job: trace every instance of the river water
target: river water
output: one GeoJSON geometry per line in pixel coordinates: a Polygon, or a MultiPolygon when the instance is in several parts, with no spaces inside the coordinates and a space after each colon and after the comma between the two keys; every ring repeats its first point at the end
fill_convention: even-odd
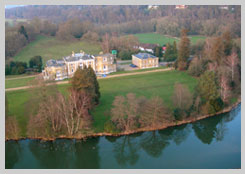
{"type": "Polygon", "coordinates": [[[38,140],[9,141],[5,143],[5,168],[12,168],[23,169],[21,168],[52,169],[67,168],[71,169],[75,168],[98,169],[102,168],[111,169],[113,168],[118,169],[126,168],[139,169],[151,168],[149,169],[202,169],[206,168],[213,169],[234,169],[241,168],[241,105],[239,105],[229,113],[209,118],[190,124],[169,128],[164,130],[140,133],[127,136],[115,137],[106,137],[90,138],[85,141],[70,140],[64,139],[59,139],[53,142],[41,142],[38,140]]]}

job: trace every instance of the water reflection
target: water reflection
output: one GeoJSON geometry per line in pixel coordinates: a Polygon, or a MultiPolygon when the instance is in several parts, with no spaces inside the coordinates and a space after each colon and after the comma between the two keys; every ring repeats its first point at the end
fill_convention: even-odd
{"type": "Polygon", "coordinates": [[[18,141],[9,141],[5,143],[5,167],[6,169],[10,169],[14,167],[14,166],[18,161],[21,153],[21,149],[20,145],[18,141]]]}
{"type": "Polygon", "coordinates": [[[117,161],[120,166],[124,166],[129,165],[127,164],[133,165],[136,163],[139,158],[138,149],[138,144],[135,138],[136,137],[128,136],[123,136],[119,138],[118,137],[115,143],[113,145],[113,152],[115,157],[117,161]]]}
{"type": "Polygon", "coordinates": [[[240,144],[240,137],[237,137],[237,132],[240,131],[240,121],[236,119],[236,123],[231,129],[230,124],[238,114],[240,117],[241,106],[239,105],[236,109],[227,114],[205,119],[192,124],[173,127],[158,131],[153,131],[118,137],[92,138],[87,139],[86,142],[73,140],[61,139],[51,142],[43,142],[36,140],[10,141],[5,143],[5,164],[6,168],[28,168],[32,167],[41,168],[89,168],[94,169],[103,168],[103,162],[107,167],[111,165],[106,163],[115,159],[114,168],[127,168],[137,166],[143,161],[150,165],[152,160],[166,160],[165,164],[169,159],[163,157],[164,153],[172,154],[171,158],[178,163],[178,154],[173,154],[171,146],[176,145],[183,151],[187,151],[191,156],[193,144],[197,142],[196,138],[202,142],[200,149],[205,148],[204,152],[207,153],[206,148],[211,146],[210,153],[213,148],[212,144],[216,141],[220,141],[218,148],[223,149],[227,149],[228,145],[233,146],[231,142],[233,140],[225,138],[228,134],[228,137],[233,136],[235,139],[234,145],[236,145],[238,150],[230,153],[231,154],[225,154],[221,151],[222,155],[226,155],[227,159],[232,158],[237,155],[239,155],[240,144]],[[187,147],[182,145],[183,142],[188,143],[187,147]],[[110,153],[107,155],[101,155],[99,154],[110,153]],[[102,139],[106,141],[99,141],[102,139]],[[22,161],[28,161],[27,163],[22,161]],[[232,132],[232,134],[227,133],[232,132]]]}
{"type": "Polygon", "coordinates": [[[161,156],[162,152],[165,147],[169,145],[169,136],[164,136],[164,134],[161,134],[157,131],[151,131],[153,132],[148,132],[143,135],[140,140],[140,146],[144,149],[147,154],[154,157],[158,157],[161,156]]]}
{"type": "Polygon", "coordinates": [[[217,141],[222,141],[224,137],[228,130],[225,124],[233,120],[238,113],[239,111],[239,107],[241,106],[238,106],[238,108],[231,111],[231,112],[217,116],[210,118],[204,119],[192,124],[192,127],[198,139],[202,141],[205,144],[211,144],[214,138],[217,141]]]}
{"type": "Polygon", "coordinates": [[[45,142],[41,142],[37,140],[30,141],[29,146],[29,148],[32,153],[38,161],[40,168],[45,168],[49,169],[56,168],[100,168],[99,164],[98,147],[99,139],[97,138],[94,138],[90,139],[86,142],[81,141],[77,142],[74,140],[63,139],[59,139],[55,141],[45,142]]]}

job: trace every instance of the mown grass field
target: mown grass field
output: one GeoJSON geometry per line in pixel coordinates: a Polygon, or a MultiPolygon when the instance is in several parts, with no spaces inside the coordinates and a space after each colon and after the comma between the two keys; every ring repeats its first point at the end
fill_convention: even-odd
{"type": "Polygon", "coordinates": [[[83,41],[61,41],[57,39],[54,37],[50,37],[39,35],[36,40],[32,42],[29,44],[24,48],[15,56],[14,57],[15,60],[27,62],[34,56],[40,55],[43,59],[43,64],[45,64],[47,60],[52,59],[61,59],[62,57],[70,55],[72,51],[76,52],[80,52],[80,50],[82,50],[90,54],[98,54],[101,50],[100,45],[96,43],[91,43],[83,41]]]}
{"type": "Polygon", "coordinates": [[[28,86],[30,81],[31,81],[36,77],[29,77],[23,78],[19,77],[21,78],[15,77],[18,79],[13,78],[15,79],[7,78],[5,80],[5,89],[18,87],[27,86],[28,86]]]}
{"type": "MultiPolygon", "coordinates": [[[[138,39],[140,43],[147,43],[163,45],[164,44],[171,43],[171,45],[174,41],[179,42],[180,38],[172,37],[163,35],[156,33],[143,33],[139,34],[135,34],[135,35],[138,39]]],[[[190,38],[191,44],[195,44],[198,40],[203,40],[207,37],[203,36],[187,36],[190,38]]]]}
{"type": "MultiPolygon", "coordinates": [[[[26,74],[26,76],[22,75],[13,75],[13,77],[7,77],[6,75],[5,80],[5,89],[12,88],[21,87],[30,85],[30,82],[36,77],[30,76],[29,78],[26,74]]],[[[155,70],[160,69],[164,69],[167,67],[160,66],[162,67],[153,68],[143,69],[139,69],[128,71],[120,71],[109,74],[108,76],[112,75],[123,74],[139,72],[143,72],[155,70]]],[[[70,79],[65,79],[62,81],[67,81],[70,79]]]]}
{"type": "MultiPolygon", "coordinates": [[[[109,118],[109,114],[111,106],[115,96],[120,95],[124,95],[124,96],[128,93],[134,93],[138,96],[144,96],[150,98],[153,96],[160,96],[163,100],[166,105],[171,109],[173,108],[172,100],[172,96],[174,91],[174,84],[178,82],[184,84],[188,86],[192,93],[197,83],[196,79],[183,72],[172,70],[173,71],[159,72],[130,76],[120,77],[109,79],[99,79],[100,90],[101,94],[100,103],[92,112],[94,119],[94,128],[96,132],[102,132],[104,128],[104,124],[109,118]]],[[[5,92],[8,100],[9,114],[16,117],[20,125],[21,129],[21,135],[26,137],[26,128],[28,121],[30,113],[30,108],[37,107],[39,102],[28,101],[31,97],[29,90],[20,90],[16,91],[5,92]]],[[[58,88],[62,93],[67,93],[67,89],[69,84],[59,85],[58,88]]]]}
{"type": "Polygon", "coordinates": [[[161,45],[165,44],[170,43],[172,44],[174,41],[178,42],[179,40],[175,38],[171,37],[168,37],[160,34],[154,33],[141,33],[139,34],[135,34],[135,35],[138,39],[140,43],[146,43],[157,44],[161,45]]]}

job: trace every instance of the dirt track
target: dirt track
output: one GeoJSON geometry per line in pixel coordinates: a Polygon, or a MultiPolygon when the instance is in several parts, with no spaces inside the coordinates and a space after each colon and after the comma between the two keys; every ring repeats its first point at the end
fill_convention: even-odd
{"type": "MultiPolygon", "coordinates": [[[[135,75],[140,74],[146,74],[156,72],[160,72],[173,70],[173,68],[168,68],[164,69],[160,69],[148,71],[139,72],[127,73],[112,75],[111,75],[104,77],[98,77],[98,79],[105,79],[118,77],[127,76],[135,75]]],[[[31,88],[31,86],[23,86],[21,87],[11,88],[5,89],[6,92],[10,91],[14,91],[19,90],[31,88]]],[[[66,84],[70,82],[68,81],[60,81],[58,82],[50,83],[47,85],[58,84],[56,85],[62,84],[66,84]]],[[[20,77],[23,78],[28,78],[26,77],[20,77]]]]}

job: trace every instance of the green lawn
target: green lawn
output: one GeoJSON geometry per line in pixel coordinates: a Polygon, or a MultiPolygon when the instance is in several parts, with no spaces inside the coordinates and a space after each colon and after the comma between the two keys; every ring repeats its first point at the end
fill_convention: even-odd
{"type": "Polygon", "coordinates": [[[5,79],[5,89],[9,88],[13,88],[18,87],[26,86],[30,85],[28,83],[36,77],[25,77],[27,78],[13,79],[9,78],[5,79]]]}
{"type": "Polygon", "coordinates": [[[172,44],[174,41],[178,42],[178,39],[172,37],[168,37],[160,34],[154,33],[142,33],[138,34],[135,34],[135,35],[138,39],[140,43],[146,43],[157,44],[161,45],[165,44],[170,43],[172,44]]]}
{"type": "MultiPolygon", "coordinates": [[[[5,89],[12,88],[20,87],[24,86],[28,86],[30,81],[34,79],[36,77],[29,77],[26,75],[14,75],[10,77],[9,76],[5,76],[5,89]],[[22,77],[26,77],[27,78],[22,78],[22,77]],[[11,79],[11,78],[15,78],[16,79],[11,79]],[[20,79],[17,78],[20,77],[20,79]]],[[[121,74],[131,73],[140,72],[155,70],[160,69],[164,69],[167,67],[159,67],[155,68],[141,69],[140,69],[129,71],[120,71],[109,74],[108,76],[112,75],[121,74]]],[[[62,81],[67,81],[70,79],[65,79],[62,81]]]]}
{"type": "Polygon", "coordinates": [[[190,39],[192,44],[194,44],[199,40],[204,40],[207,38],[205,36],[201,36],[198,35],[194,36],[189,36],[190,39]]]}
{"type": "Polygon", "coordinates": [[[61,59],[62,57],[70,55],[72,51],[76,52],[80,52],[80,50],[82,50],[90,54],[98,54],[101,50],[100,45],[96,43],[91,43],[83,41],[61,41],[57,39],[54,37],[50,37],[39,35],[36,40],[32,42],[29,44],[24,48],[15,56],[14,57],[15,60],[28,62],[33,56],[37,56],[38,55],[42,56],[44,65],[48,59],[61,59]]]}
{"type": "MultiPolygon", "coordinates": [[[[181,38],[170,37],[156,33],[142,33],[138,34],[135,34],[135,35],[138,39],[140,43],[147,43],[163,45],[164,44],[171,43],[171,45],[174,41],[178,42],[180,39],[181,38]]],[[[189,36],[191,43],[194,44],[200,39],[201,40],[203,40],[207,37],[203,36],[189,36]]]]}
{"type": "MultiPolygon", "coordinates": [[[[94,119],[94,125],[95,131],[99,132],[103,131],[104,124],[109,118],[109,114],[111,106],[115,96],[120,95],[125,95],[130,92],[134,93],[138,96],[145,96],[149,98],[153,96],[161,96],[165,103],[169,108],[173,108],[172,101],[172,97],[174,90],[174,83],[179,82],[187,85],[192,92],[197,83],[196,79],[188,75],[184,72],[174,71],[159,72],[156,72],[147,74],[128,76],[109,79],[99,79],[100,89],[101,95],[100,104],[92,112],[94,119]]],[[[38,106],[38,102],[32,102],[28,101],[30,97],[30,92],[27,90],[21,90],[15,91],[6,92],[7,100],[8,98],[9,112],[10,114],[16,116],[21,128],[21,135],[24,136],[26,135],[26,128],[28,121],[30,113],[30,108],[32,109],[38,106]]],[[[70,84],[66,84],[64,85],[58,85],[59,90],[63,93],[67,93],[66,89],[70,84]]]]}

